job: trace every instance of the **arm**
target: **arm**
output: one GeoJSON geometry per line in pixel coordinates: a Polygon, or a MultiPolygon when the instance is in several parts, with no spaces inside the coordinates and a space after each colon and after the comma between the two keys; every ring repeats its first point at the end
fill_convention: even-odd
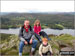
{"type": "Polygon", "coordinates": [[[41,31],[41,26],[39,26],[39,29],[38,34],[41,35],[39,34],[41,31]]]}
{"type": "Polygon", "coordinates": [[[42,56],[42,43],[39,48],[39,54],[42,56]]]}
{"type": "Polygon", "coordinates": [[[22,26],[19,32],[19,37],[21,41],[25,41],[25,39],[23,37],[23,28],[22,26]]]}
{"type": "Polygon", "coordinates": [[[19,37],[22,42],[23,40],[25,44],[29,44],[27,42],[23,37],[23,28],[25,27],[21,27],[20,31],[19,32],[19,37]]]}
{"type": "Polygon", "coordinates": [[[35,35],[32,35],[31,39],[33,39],[31,40],[35,39],[35,35]]]}
{"type": "Polygon", "coordinates": [[[34,32],[31,26],[30,25],[30,29],[32,36],[31,34],[31,39],[34,39],[35,35],[34,37],[34,32]]]}
{"type": "Polygon", "coordinates": [[[41,30],[41,26],[39,26],[39,33],[41,30]]]}
{"type": "Polygon", "coordinates": [[[32,42],[35,36],[33,34],[32,36],[29,43],[32,44],[32,42]]]}
{"type": "Polygon", "coordinates": [[[34,32],[31,26],[30,25],[30,29],[32,36],[31,34],[30,44],[32,44],[32,40],[33,40],[35,36],[34,37],[34,32]]]}
{"type": "Polygon", "coordinates": [[[51,46],[49,44],[49,50],[51,53],[52,54],[53,53],[52,50],[51,46]]]}
{"type": "Polygon", "coordinates": [[[35,25],[34,28],[34,32],[38,34],[36,27],[35,25]]]}

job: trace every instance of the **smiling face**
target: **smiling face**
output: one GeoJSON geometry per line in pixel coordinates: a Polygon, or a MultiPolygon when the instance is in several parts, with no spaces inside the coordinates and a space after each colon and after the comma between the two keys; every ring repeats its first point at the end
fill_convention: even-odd
{"type": "Polygon", "coordinates": [[[27,28],[29,26],[30,22],[29,20],[25,20],[24,23],[25,27],[27,28]]]}
{"type": "Polygon", "coordinates": [[[47,38],[43,38],[42,41],[43,41],[43,45],[47,45],[48,43],[48,39],[47,38]]]}
{"type": "Polygon", "coordinates": [[[37,22],[36,25],[39,26],[40,22],[37,22]]]}
{"type": "Polygon", "coordinates": [[[46,43],[44,40],[43,45],[47,45],[48,44],[47,40],[46,43]]]}
{"type": "Polygon", "coordinates": [[[40,20],[37,19],[34,24],[36,26],[40,26],[40,20]]]}

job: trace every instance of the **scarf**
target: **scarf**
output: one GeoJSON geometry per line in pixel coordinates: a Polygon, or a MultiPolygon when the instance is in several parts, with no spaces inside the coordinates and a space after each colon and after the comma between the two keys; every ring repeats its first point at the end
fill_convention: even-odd
{"type": "Polygon", "coordinates": [[[24,28],[27,33],[30,27],[29,25],[27,29],[24,24],[24,28]]]}

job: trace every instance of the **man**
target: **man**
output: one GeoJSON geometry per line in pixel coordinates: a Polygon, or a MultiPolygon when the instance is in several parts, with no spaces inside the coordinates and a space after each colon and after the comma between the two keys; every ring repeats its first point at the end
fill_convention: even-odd
{"type": "Polygon", "coordinates": [[[34,39],[35,36],[33,35],[33,31],[30,25],[29,26],[30,21],[29,20],[25,20],[24,22],[24,26],[21,27],[19,35],[21,42],[20,40],[19,49],[19,56],[22,56],[23,49],[24,45],[27,45],[32,44],[32,48],[30,53],[32,53],[30,55],[32,56],[34,52],[37,45],[37,40],[34,39]]]}

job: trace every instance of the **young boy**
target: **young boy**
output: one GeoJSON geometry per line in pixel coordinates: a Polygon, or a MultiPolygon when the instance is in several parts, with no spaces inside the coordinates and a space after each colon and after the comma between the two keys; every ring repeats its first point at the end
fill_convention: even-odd
{"type": "Polygon", "coordinates": [[[47,56],[49,52],[50,56],[52,54],[52,50],[50,44],[49,46],[47,38],[43,38],[42,41],[42,43],[39,48],[39,52],[40,56],[47,56]]]}

